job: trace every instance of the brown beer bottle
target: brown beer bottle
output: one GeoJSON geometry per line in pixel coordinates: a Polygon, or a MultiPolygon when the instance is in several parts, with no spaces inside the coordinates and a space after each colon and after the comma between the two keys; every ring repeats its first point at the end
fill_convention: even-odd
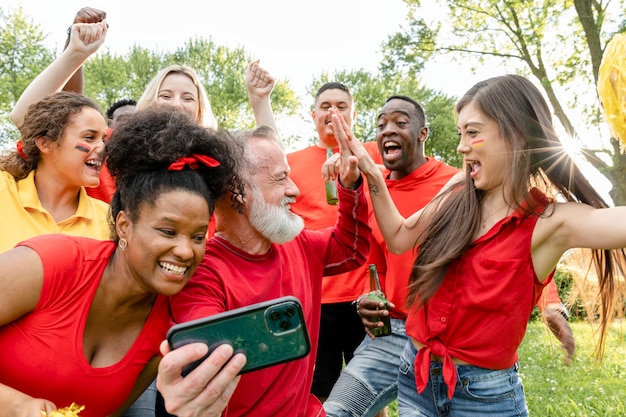
{"type": "MultiPolygon", "coordinates": [[[[382,292],[376,266],[375,264],[369,264],[370,292],[367,297],[370,300],[384,303],[384,309],[387,309],[388,301],[384,293],[382,292]]],[[[376,337],[392,335],[390,316],[386,316],[380,316],[378,320],[384,322],[384,327],[370,328],[370,330],[376,337]]]]}

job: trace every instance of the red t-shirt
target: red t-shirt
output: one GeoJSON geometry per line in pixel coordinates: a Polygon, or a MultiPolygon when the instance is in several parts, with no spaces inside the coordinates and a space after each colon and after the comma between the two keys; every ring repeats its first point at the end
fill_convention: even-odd
{"type": "Polygon", "coordinates": [[[367,206],[362,187],[355,191],[339,187],[339,215],[337,224],[332,227],[314,231],[306,229],[292,241],[280,245],[272,244],[268,252],[262,255],[251,255],[239,249],[217,235],[208,240],[206,254],[190,281],[180,293],[171,297],[171,305],[174,321],[179,323],[207,316],[283,296],[290,295],[297,297],[302,304],[312,348],[308,357],[244,374],[223,415],[227,417],[241,416],[308,417],[325,415],[320,402],[310,392],[319,334],[321,288],[323,275],[337,274],[352,269],[366,261],[369,247],[370,231],[367,221],[367,206]]]}
{"type": "Polygon", "coordinates": [[[115,179],[111,175],[105,163],[101,167],[99,175],[100,182],[97,187],[85,187],[86,192],[89,196],[105,202],[110,204],[114,193],[116,189],[115,179]]]}
{"type": "MultiPolygon", "coordinates": [[[[302,217],[307,229],[315,230],[333,226],[337,221],[337,206],[328,204],[326,200],[326,184],[321,175],[321,168],[326,159],[326,149],[314,145],[301,150],[287,154],[287,160],[291,170],[289,175],[299,188],[300,194],[294,203],[290,205],[292,211],[302,217]]],[[[322,299],[322,304],[353,301],[362,293],[367,282],[363,277],[367,275],[367,265],[365,264],[355,269],[332,278],[323,280],[322,299]]],[[[382,164],[382,159],[376,142],[367,142],[363,145],[376,163],[382,164]]]]}
{"type": "MultiPolygon", "coordinates": [[[[388,179],[389,171],[384,172],[386,184],[392,199],[403,217],[408,217],[428,204],[442,188],[459,170],[433,158],[427,158],[427,162],[405,177],[399,180],[388,179]]],[[[397,255],[388,251],[387,246],[377,224],[374,212],[370,210],[369,219],[372,230],[372,237],[369,262],[376,264],[384,293],[396,306],[390,313],[395,318],[405,319],[408,312],[405,305],[408,292],[408,282],[416,256],[415,250],[410,250],[401,255],[397,255]]]]}
{"type": "Polygon", "coordinates": [[[165,339],[170,322],[167,297],[159,296],[143,329],[132,347],[118,363],[104,368],[93,368],[83,354],[83,340],[84,328],[93,297],[98,287],[104,270],[116,247],[116,243],[58,234],[50,234],[33,238],[18,245],[33,248],[41,258],[44,269],[44,281],[40,298],[35,309],[21,318],[0,328],[0,382],[36,398],[43,398],[51,401],[59,407],[67,407],[73,402],[86,407],[79,415],[86,417],[110,415],[123,404],[148,361],[159,355],[160,342],[165,339]]]}
{"type": "MultiPolygon", "coordinates": [[[[461,257],[453,261],[449,266],[444,281],[425,307],[410,311],[406,323],[407,334],[426,346],[418,351],[415,362],[416,381],[419,393],[424,390],[428,381],[431,353],[444,358],[443,375],[448,387],[448,395],[452,398],[456,381],[456,370],[451,357],[455,357],[479,367],[490,369],[505,369],[514,365],[518,359],[517,350],[524,336],[530,315],[546,283],[540,282],[534,271],[531,252],[531,239],[537,219],[537,215],[528,215],[521,209],[496,224],[485,234],[474,241],[461,257]]],[[[531,195],[538,205],[537,212],[542,212],[550,201],[538,189],[533,189],[531,195]]],[[[546,281],[552,280],[553,271],[546,281]]]]}

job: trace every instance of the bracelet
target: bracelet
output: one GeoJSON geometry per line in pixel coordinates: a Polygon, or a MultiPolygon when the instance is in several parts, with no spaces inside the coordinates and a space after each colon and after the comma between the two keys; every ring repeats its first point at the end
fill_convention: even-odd
{"type": "Polygon", "coordinates": [[[354,304],[358,315],[360,316],[359,307],[361,302],[363,298],[367,296],[367,294],[361,294],[357,299],[352,302],[353,306],[354,304]]]}

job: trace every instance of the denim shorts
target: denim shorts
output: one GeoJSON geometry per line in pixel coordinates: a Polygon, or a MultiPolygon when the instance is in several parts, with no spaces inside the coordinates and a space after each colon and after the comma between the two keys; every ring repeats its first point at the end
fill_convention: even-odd
{"type": "Polygon", "coordinates": [[[397,396],[397,380],[401,354],[406,344],[405,321],[391,318],[392,335],[377,338],[372,340],[367,335],[355,351],[352,360],[346,365],[323,406],[328,417],[373,417],[387,405],[394,401],[397,396]]]}
{"type": "Polygon", "coordinates": [[[456,365],[457,373],[457,381],[453,398],[448,400],[448,390],[442,375],[442,362],[431,362],[429,382],[425,390],[421,395],[417,393],[414,370],[414,362],[417,350],[409,339],[402,354],[400,369],[398,375],[398,406],[399,416],[445,417],[479,417],[490,416],[499,417],[528,416],[528,411],[521,379],[518,373],[519,367],[517,363],[510,368],[502,370],[492,370],[469,365],[456,365]]]}

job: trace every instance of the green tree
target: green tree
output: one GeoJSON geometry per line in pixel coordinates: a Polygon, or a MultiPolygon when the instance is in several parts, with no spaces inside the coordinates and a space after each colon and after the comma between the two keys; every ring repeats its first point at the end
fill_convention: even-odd
{"type": "MultiPolygon", "coordinates": [[[[139,99],[148,83],[160,69],[173,64],[185,64],[195,69],[208,93],[212,108],[217,118],[219,126],[226,129],[242,129],[254,127],[254,119],[248,100],[245,84],[245,71],[251,59],[243,48],[230,49],[216,44],[211,40],[198,38],[188,40],[185,44],[170,52],[157,52],[135,45],[123,57],[106,51],[89,59],[85,65],[85,94],[98,100],[104,109],[117,100],[124,98],[139,99]]],[[[277,117],[293,115],[300,104],[293,90],[286,81],[278,81],[271,96],[273,109],[277,117]]]]}
{"type": "Polygon", "coordinates": [[[21,7],[13,11],[0,8],[0,145],[7,145],[17,140],[18,133],[8,115],[23,91],[33,78],[40,72],[54,59],[55,55],[44,46],[45,37],[39,25],[34,24],[25,14],[21,7]]]}
{"type": "MultiPolygon", "coordinates": [[[[604,49],[618,23],[616,19],[623,15],[626,0],[548,0],[542,1],[520,0],[495,0],[480,2],[465,0],[434,1],[445,13],[440,13],[438,18],[427,21],[420,0],[404,0],[410,9],[408,28],[390,37],[385,48],[385,56],[389,66],[400,68],[420,63],[432,56],[445,54],[465,62],[471,67],[482,64],[487,60],[494,60],[507,69],[511,68],[535,78],[543,89],[556,117],[569,135],[577,139],[577,131],[566,108],[577,107],[586,126],[597,126],[598,135],[602,116],[595,90],[599,67],[604,49]],[[449,33],[443,32],[448,27],[449,33]]],[[[611,139],[611,149],[584,148],[582,152],[586,159],[613,183],[611,195],[616,204],[626,204],[626,182],[622,173],[626,168],[626,157],[620,153],[618,141],[611,139]]]]}
{"type": "Polygon", "coordinates": [[[112,54],[108,51],[102,51],[89,59],[84,65],[85,89],[85,95],[98,101],[104,112],[113,103],[121,99],[130,99],[139,100],[147,84],[157,71],[164,66],[164,57],[162,53],[152,51],[134,44],[124,56],[112,54]]]}
{"type": "MultiPolygon", "coordinates": [[[[188,40],[184,45],[165,58],[168,63],[182,63],[193,67],[198,73],[203,81],[209,95],[214,112],[218,120],[218,126],[229,129],[237,129],[250,128],[254,126],[254,119],[248,101],[245,85],[245,71],[252,58],[243,48],[230,49],[226,47],[217,45],[210,39],[197,38],[188,40]]],[[[287,116],[294,115],[300,103],[288,82],[278,80],[271,96],[273,110],[276,116],[287,116]]]]}
{"type": "MultiPolygon", "coordinates": [[[[190,65],[198,72],[208,93],[220,127],[230,129],[243,129],[252,127],[254,122],[245,87],[245,69],[252,59],[243,48],[232,49],[216,45],[213,40],[191,39],[174,51],[160,52],[133,45],[126,54],[120,55],[112,53],[105,48],[86,62],[83,69],[85,95],[96,100],[104,111],[114,102],[123,98],[139,99],[151,78],[161,69],[173,63],[190,65]]],[[[11,13],[0,9],[0,144],[10,144],[17,140],[18,134],[8,115],[25,88],[55,58],[55,54],[44,46],[45,37],[39,26],[30,22],[21,8],[11,13]]],[[[277,118],[293,116],[300,105],[298,98],[288,82],[278,80],[271,97],[273,110],[277,118]]],[[[287,142],[294,138],[282,138],[287,142]]]]}
{"type": "MultiPolygon", "coordinates": [[[[453,111],[455,99],[437,91],[426,88],[421,83],[414,75],[409,75],[399,72],[392,72],[391,68],[381,66],[380,73],[375,75],[364,70],[346,71],[338,71],[331,74],[325,72],[306,89],[312,98],[323,83],[334,81],[339,81],[349,87],[355,99],[355,108],[357,112],[357,119],[353,127],[356,136],[364,141],[371,141],[376,140],[376,131],[378,111],[384,104],[387,98],[394,95],[403,95],[411,97],[420,103],[424,107],[430,132],[429,138],[426,142],[426,154],[434,156],[453,166],[461,167],[462,157],[456,151],[458,139],[455,121],[453,115],[453,111]]],[[[313,109],[313,98],[310,103],[313,109]]]]}

